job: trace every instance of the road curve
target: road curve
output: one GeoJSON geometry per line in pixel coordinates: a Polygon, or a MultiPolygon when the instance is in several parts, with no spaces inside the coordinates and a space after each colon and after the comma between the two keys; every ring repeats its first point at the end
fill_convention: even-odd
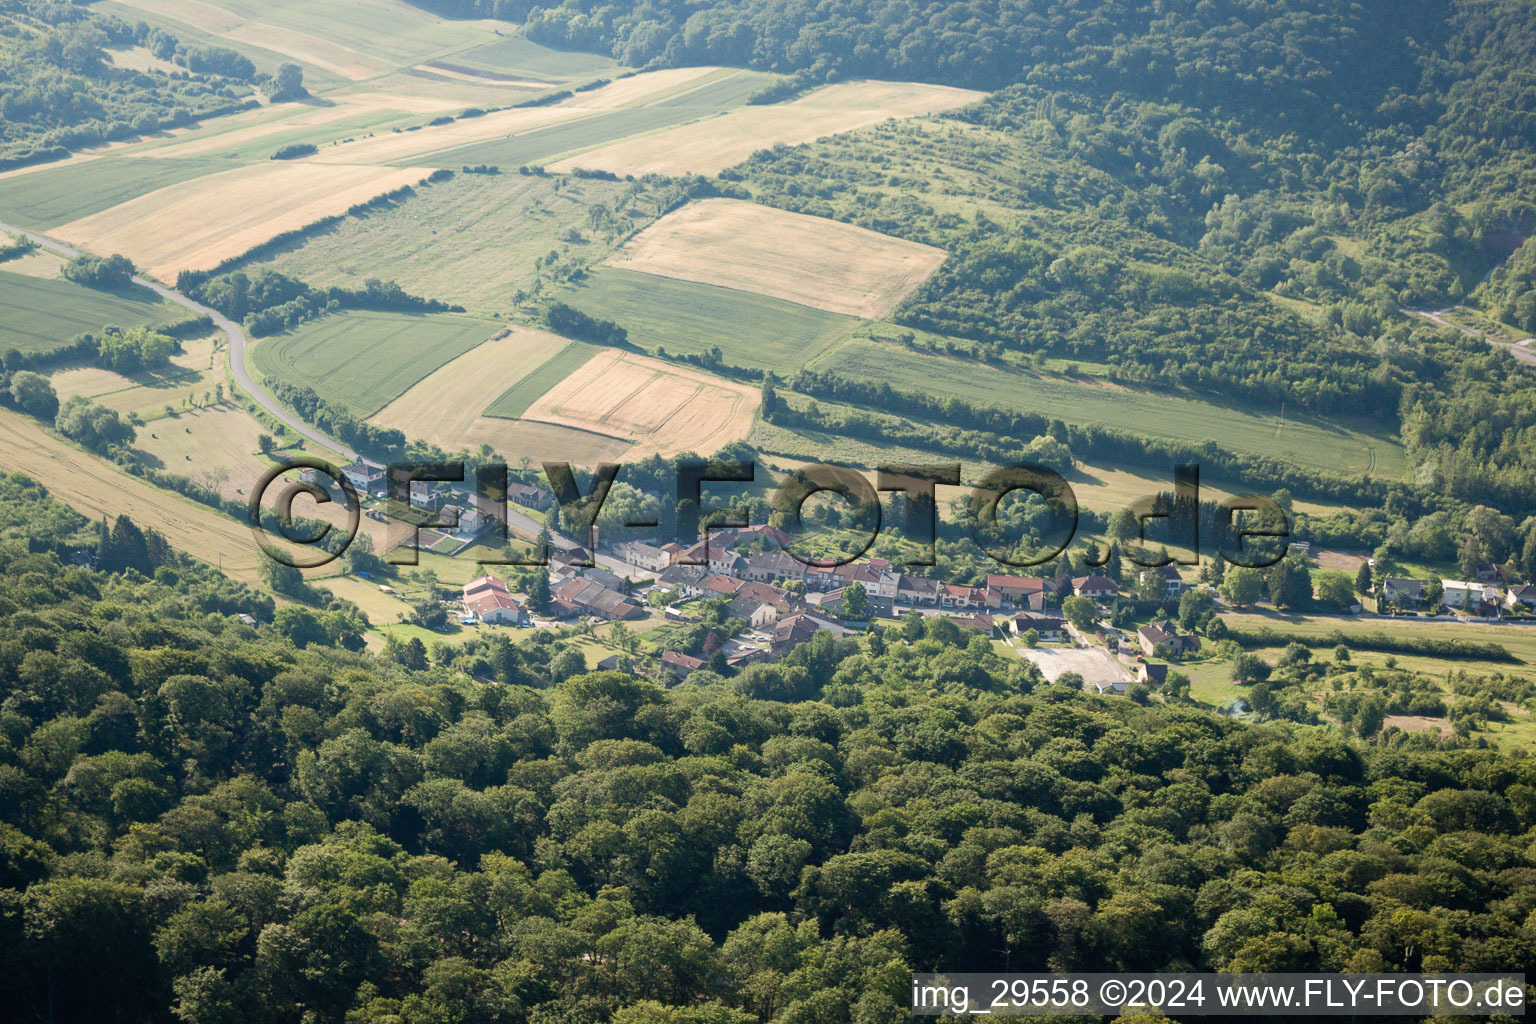
{"type": "MultiPolygon", "coordinates": [[[[142,276],[134,276],[134,283],[147,287],[164,299],[200,315],[207,315],[228,338],[229,365],[235,380],[262,408],[287,427],[309,440],[331,449],[350,461],[358,457],[354,450],[306,423],[284,407],[257,385],[245,366],[245,355],[248,338],[241,326],[218,312],[174,290],[142,276]]],[[[80,250],[41,234],[11,225],[0,223],[0,230],[30,239],[41,247],[70,258],[82,255],[80,250]]]]}

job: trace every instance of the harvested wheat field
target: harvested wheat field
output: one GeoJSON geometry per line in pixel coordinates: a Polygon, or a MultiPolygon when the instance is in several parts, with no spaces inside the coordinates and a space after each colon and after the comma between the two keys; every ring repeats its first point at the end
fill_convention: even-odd
{"type": "Polygon", "coordinates": [[[596,110],[608,110],[639,107],[677,96],[721,69],[715,66],[695,66],[645,72],[616,80],[595,90],[577,95],[565,101],[563,105],[596,110]]]}
{"type": "Polygon", "coordinates": [[[713,175],[744,160],[754,152],[779,144],[796,145],[893,119],[930,115],[966,105],[984,97],[986,93],[944,86],[872,81],[835,84],[788,103],[744,107],[715,117],[606,145],[549,165],[552,172],[568,172],[578,167],[639,176],[651,173],[674,175],[689,173],[713,175]]]}
{"type": "Polygon", "coordinates": [[[53,236],[99,253],[124,253],[152,276],[173,283],[181,269],[208,270],[284,232],[345,212],[349,207],[423,178],[431,169],[340,166],[313,163],[269,162],[210,175],[167,187],[53,229],[53,236]]]}
{"type": "Polygon", "coordinates": [[[639,233],[611,256],[607,264],[623,269],[772,296],[823,310],[871,319],[882,319],[938,269],[947,254],[942,250],[832,220],[788,212],[734,199],[705,199],[679,209],[639,233]]]}
{"type": "Polygon", "coordinates": [[[63,257],[47,250],[37,249],[25,255],[0,263],[0,268],[8,272],[45,280],[50,280],[59,276],[63,269],[65,262],[63,257]]]}
{"type": "Polygon", "coordinates": [[[614,349],[604,349],[528,408],[524,419],[611,435],[636,442],[625,459],[637,459],[653,454],[669,455],[685,451],[710,452],[745,436],[751,429],[759,400],[756,390],[651,358],[614,349]]]}
{"type": "Polygon", "coordinates": [[[240,25],[243,18],[228,10],[199,0],[121,0],[125,5],[156,15],[172,19],[213,35],[220,35],[240,25]]]}
{"type": "Polygon", "coordinates": [[[394,66],[341,44],[299,31],[259,22],[247,22],[221,33],[225,38],[269,50],[291,58],[300,63],[324,69],[342,78],[358,81],[394,71],[394,66]]]}
{"type": "Polygon", "coordinates": [[[421,438],[452,451],[466,446],[477,447],[482,441],[470,441],[471,429],[482,416],[482,411],[513,385],[571,344],[567,339],[542,331],[515,326],[440,367],[371,417],[369,423],[402,429],[411,438],[421,438]]]}
{"type": "MultiPolygon", "coordinates": [[[[258,439],[264,428],[242,407],[228,404],[184,412],[175,417],[160,419],[138,429],[134,447],[160,462],[165,470],[219,491],[223,498],[245,502],[272,463],[260,453],[258,439]]],[[[318,504],[308,497],[297,496],[292,507],[296,517],[321,520],[342,529],[348,519],[344,505],[334,501],[318,504]]],[[[361,518],[359,528],[373,539],[375,551],[383,551],[387,525],[361,518]]],[[[267,493],[266,507],[272,508],[282,488],[275,483],[267,493]]],[[[283,454],[303,454],[290,449],[276,454],[280,459],[283,454]]]]}
{"type": "Polygon", "coordinates": [[[260,554],[249,529],[229,516],[161,490],[126,473],[106,461],[79,450],[45,432],[34,420],[10,411],[0,410],[0,461],[9,471],[22,472],[45,485],[53,496],[88,517],[127,515],[137,524],[158,530],[177,548],[213,564],[220,564],[231,577],[247,582],[255,582],[260,554]]]}
{"type": "Polygon", "coordinates": [[[480,416],[471,423],[464,436],[465,448],[478,449],[481,444],[489,444],[498,457],[514,465],[525,457],[535,461],[557,461],[590,467],[602,462],[620,462],[630,459],[635,448],[629,441],[603,433],[541,422],[480,416]]]}

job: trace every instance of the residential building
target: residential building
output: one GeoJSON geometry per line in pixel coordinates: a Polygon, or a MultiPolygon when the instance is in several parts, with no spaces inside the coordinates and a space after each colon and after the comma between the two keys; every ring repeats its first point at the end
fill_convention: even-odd
{"type": "Polygon", "coordinates": [[[1100,575],[1091,575],[1082,577],[1073,578],[1071,582],[1074,595],[1088,597],[1096,602],[1107,602],[1118,596],[1120,589],[1118,583],[1107,577],[1100,575]]]}
{"type": "Polygon", "coordinates": [[[1151,578],[1159,578],[1162,582],[1162,588],[1164,596],[1170,598],[1177,598],[1190,588],[1184,581],[1175,565],[1169,564],[1163,566],[1142,570],[1138,576],[1139,582],[1146,583],[1151,578]]]}
{"type": "Polygon", "coordinates": [[[382,494],[384,490],[386,467],[382,464],[362,457],[343,467],[342,472],[357,491],[367,494],[382,494]]]}
{"type": "Polygon", "coordinates": [[[522,604],[511,595],[505,583],[497,577],[487,574],[465,584],[462,589],[463,601],[466,613],[483,623],[525,626],[530,622],[529,617],[522,604]]]}
{"type": "Polygon", "coordinates": [[[1525,584],[1512,586],[1508,589],[1506,604],[1511,610],[1536,611],[1536,585],[1525,584]]]}
{"type": "Polygon", "coordinates": [[[781,619],[774,627],[770,642],[772,654],[776,658],[782,657],[799,644],[809,641],[822,628],[817,621],[808,615],[800,614],[781,619]]]}
{"type": "Polygon", "coordinates": [[[660,661],[662,669],[680,680],[686,677],[694,671],[704,668],[706,664],[704,660],[674,651],[667,651],[662,654],[660,661]]]}
{"type": "Polygon", "coordinates": [[[897,602],[915,607],[938,606],[942,586],[936,580],[902,574],[899,580],[897,602]]]}
{"type": "Polygon", "coordinates": [[[645,616],[644,609],[632,603],[621,594],[589,579],[577,578],[564,581],[553,594],[556,600],[574,605],[584,613],[595,615],[612,620],[640,618],[645,616]]]}
{"type": "Polygon", "coordinates": [[[1448,580],[1443,582],[1442,602],[1447,609],[1454,611],[1462,611],[1475,616],[1485,616],[1496,614],[1500,604],[1500,596],[1497,588],[1480,581],[1462,581],[1448,580]]]}
{"type": "Polygon", "coordinates": [[[1065,621],[1060,617],[1032,611],[1024,611],[1014,615],[1008,620],[1010,630],[1016,635],[1022,635],[1033,628],[1039,639],[1046,641],[1059,641],[1065,636],[1066,626],[1065,621]]]}
{"type": "Polygon", "coordinates": [[[639,541],[622,542],[614,547],[615,556],[632,566],[652,572],[659,573],[671,566],[671,556],[660,547],[639,541]]]}
{"type": "Polygon", "coordinates": [[[509,501],[518,505],[538,511],[545,511],[554,504],[554,499],[551,493],[541,488],[524,484],[520,482],[510,482],[507,495],[509,501]]]}
{"type": "Polygon", "coordinates": [[[1180,634],[1173,622],[1166,620],[1141,627],[1138,631],[1138,640],[1144,654],[1151,657],[1159,645],[1163,646],[1172,658],[1199,651],[1201,644],[1200,638],[1191,634],[1180,634]]]}
{"type": "Polygon", "coordinates": [[[1042,579],[998,574],[989,574],[986,579],[985,587],[987,607],[995,609],[1028,607],[1037,610],[1043,608],[1046,581],[1042,579]]]}
{"type": "Polygon", "coordinates": [[[665,590],[677,589],[685,600],[697,599],[705,593],[704,585],[710,574],[705,566],[673,565],[659,573],[656,585],[665,590]]]}
{"type": "Polygon", "coordinates": [[[1381,581],[1382,596],[1385,603],[1391,606],[1401,608],[1417,608],[1425,601],[1428,585],[1428,580],[1387,577],[1381,581]]]}

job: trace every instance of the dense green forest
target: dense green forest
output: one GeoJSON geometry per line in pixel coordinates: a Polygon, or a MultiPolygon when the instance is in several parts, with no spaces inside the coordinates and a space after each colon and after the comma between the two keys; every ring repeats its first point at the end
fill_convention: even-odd
{"type": "MultiPolygon", "coordinates": [[[[820,635],[782,661],[726,679],[701,671],[673,691],[618,673],[587,673],[580,653],[546,632],[516,644],[493,638],[427,655],[416,641],[383,658],[346,650],[294,606],[273,604],[117,524],[107,536],[14,475],[0,483],[0,994],[11,1021],[614,1021],[620,1024],[904,1021],[910,969],[1501,970],[1536,959],[1530,831],[1536,824],[1536,772],[1531,761],[1389,731],[1366,744],[1329,727],[1240,725],[1168,696],[1107,700],[1051,685],[944,622],[861,643],[820,635]],[[75,550],[98,545],[108,560],[96,571],[72,565],[75,550]]],[[[1435,699],[1434,682],[1322,660],[1290,651],[1255,694],[1327,674],[1353,678],[1334,710],[1349,730],[1376,734],[1385,706],[1435,699]]]]}

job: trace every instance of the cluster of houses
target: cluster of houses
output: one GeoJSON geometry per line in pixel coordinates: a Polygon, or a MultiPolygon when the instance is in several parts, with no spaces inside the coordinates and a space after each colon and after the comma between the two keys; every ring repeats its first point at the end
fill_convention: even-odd
{"type": "Polygon", "coordinates": [[[1536,586],[1507,578],[1505,571],[1497,565],[1480,566],[1474,580],[1440,580],[1438,600],[1431,601],[1435,589],[1433,580],[1412,578],[1384,577],[1379,582],[1379,611],[1393,611],[1433,612],[1441,607],[1451,612],[1460,612],[1473,617],[1496,618],[1507,613],[1526,615],[1536,613],[1536,586]]]}

